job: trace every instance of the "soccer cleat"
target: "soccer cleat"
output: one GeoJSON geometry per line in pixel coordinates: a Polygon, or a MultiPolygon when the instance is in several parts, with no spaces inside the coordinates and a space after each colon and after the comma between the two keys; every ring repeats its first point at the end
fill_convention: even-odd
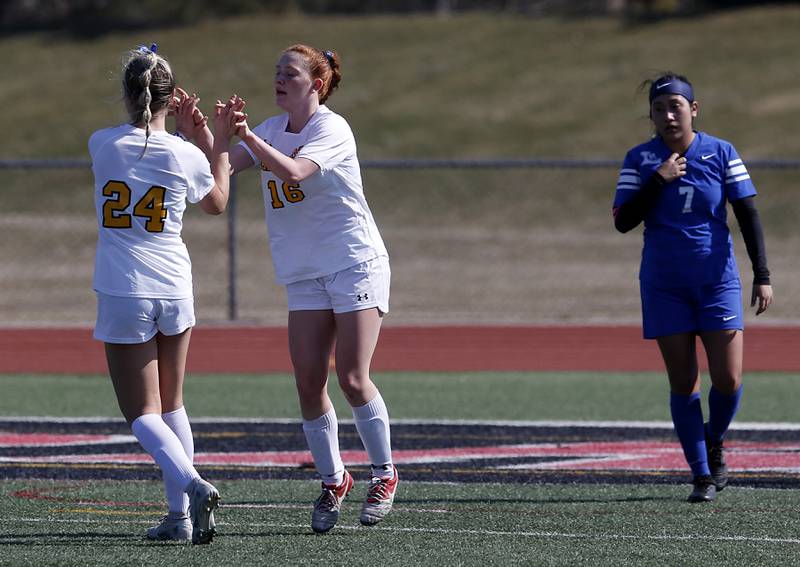
{"type": "Polygon", "coordinates": [[[713,479],[716,486],[717,492],[722,490],[728,485],[728,471],[724,457],[724,448],[722,440],[719,444],[712,445],[707,436],[706,439],[706,444],[708,465],[713,479]]]}
{"type": "Polygon", "coordinates": [[[717,490],[713,478],[709,475],[702,475],[694,477],[693,482],[694,488],[687,501],[691,503],[712,502],[715,500],[717,490]]]}
{"type": "Polygon", "coordinates": [[[192,535],[192,524],[188,515],[179,513],[170,513],[162,518],[161,522],[156,526],[151,527],[147,531],[147,538],[151,540],[156,540],[165,541],[169,540],[174,541],[187,541],[191,539],[192,535]]]}
{"type": "Polygon", "coordinates": [[[313,531],[320,534],[325,533],[334,527],[338,520],[342,503],[347,494],[352,490],[354,483],[353,479],[349,472],[345,470],[342,482],[336,486],[329,486],[322,483],[322,492],[315,502],[312,517],[311,526],[313,531]]]}
{"type": "Polygon", "coordinates": [[[396,492],[398,481],[398,474],[396,469],[393,465],[393,477],[390,479],[372,478],[369,485],[366,499],[362,508],[360,519],[361,524],[368,526],[374,525],[381,521],[391,510],[396,492]]]}
{"type": "Polygon", "coordinates": [[[188,492],[190,504],[189,509],[192,526],[192,544],[206,544],[210,543],[216,531],[213,511],[219,506],[220,494],[214,486],[200,478],[196,478],[190,485],[188,492]]]}

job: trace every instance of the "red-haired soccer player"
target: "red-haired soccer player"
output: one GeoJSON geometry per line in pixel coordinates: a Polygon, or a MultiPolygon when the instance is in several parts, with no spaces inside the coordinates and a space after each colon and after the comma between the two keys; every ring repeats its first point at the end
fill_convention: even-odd
{"type": "Polygon", "coordinates": [[[352,409],[356,427],[372,465],[371,479],[360,518],[363,525],[375,525],[390,512],[399,479],[392,461],[389,418],[386,405],[368,373],[384,315],[389,311],[390,270],[387,252],[364,195],[354,137],[346,120],[324,105],[342,77],[338,54],[300,44],[286,48],[280,55],[275,68],[274,83],[275,101],[286,112],[268,119],[251,130],[242,111],[245,101],[235,96],[228,103],[238,113],[237,134],[243,141],[231,150],[231,163],[235,173],[259,163],[271,252],[278,283],[287,286],[289,345],[300,403],[304,432],[322,483],[322,491],[314,506],[311,525],[314,532],[325,533],[336,525],[342,502],[355,482],[343,464],[339,450],[337,417],[327,391],[329,360],[335,343],[335,362],[339,385],[352,409]]]}

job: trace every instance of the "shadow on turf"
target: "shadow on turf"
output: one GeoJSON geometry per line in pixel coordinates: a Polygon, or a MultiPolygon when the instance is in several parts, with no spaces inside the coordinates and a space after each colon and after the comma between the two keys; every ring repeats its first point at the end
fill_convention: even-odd
{"type": "Polygon", "coordinates": [[[395,500],[395,505],[401,506],[411,504],[438,504],[442,503],[457,504],[463,503],[474,504],[498,504],[502,503],[519,504],[557,504],[559,505],[567,503],[592,504],[634,502],[663,501],[670,501],[675,499],[673,495],[665,495],[661,496],[653,495],[651,496],[638,496],[607,498],[570,498],[548,499],[524,498],[460,498],[456,500],[444,498],[439,499],[435,498],[430,498],[412,499],[404,498],[395,500]]]}
{"type": "MultiPolygon", "coordinates": [[[[327,538],[342,534],[349,533],[342,530],[333,530],[324,534],[318,534],[312,531],[310,524],[305,528],[297,528],[284,530],[276,529],[267,531],[251,532],[231,532],[225,531],[224,533],[215,535],[215,542],[222,538],[259,538],[282,537],[300,537],[327,538]]],[[[363,528],[366,530],[369,528],[363,528]]]]}
{"type": "Polygon", "coordinates": [[[20,534],[14,535],[0,535],[0,546],[10,545],[41,546],[52,545],[65,546],[85,546],[90,539],[93,546],[104,546],[102,540],[116,540],[105,544],[107,546],[116,546],[124,540],[126,546],[135,545],[153,545],[151,541],[139,537],[126,534],[90,532],[68,533],[56,533],[51,532],[47,533],[20,534]]]}
{"type": "MultiPolygon", "coordinates": [[[[673,494],[655,495],[645,496],[636,496],[605,498],[600,497],[594,498],[568,498],[548,499],[526,498],[460,498],[456,500],[447,498],[406,498],[398,497],[395,501],[396,506],[401,507],[405,505],[446,504],[504,504],[538,504],[543,505],[572,503],[583,504],[622,503],[669,501],[676,499],[673,494]]],[[[283,500],[279,501],[257,500],[238,500],[225,503],[229,505],[243,505],[264,506],[280,504],[311,508],[308,500],[283,500]]]]}

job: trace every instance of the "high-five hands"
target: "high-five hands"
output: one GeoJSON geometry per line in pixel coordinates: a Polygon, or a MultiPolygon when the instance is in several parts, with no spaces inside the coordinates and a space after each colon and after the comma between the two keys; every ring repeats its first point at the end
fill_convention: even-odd
{"type": "Polygon", "coordinates": [[[248,116],[244,111],[247,102],[238,95],[234,94],[228,100],[225,104],[226,108],[230,109],[230,114],[231,126],[234,130],[234,134],[240,138],[243,139],[251,133],[247,121],[248,116]]]}
{"type": "Polygon", "coordinates": [[[187,139],[194,139],[207,125],[208,119],[198,107],[200,99],[196,94],[188,95],[182,88],[176,87],[176,94],[172,102],[172,113],[175,117],[177,131],[187,139]]]}

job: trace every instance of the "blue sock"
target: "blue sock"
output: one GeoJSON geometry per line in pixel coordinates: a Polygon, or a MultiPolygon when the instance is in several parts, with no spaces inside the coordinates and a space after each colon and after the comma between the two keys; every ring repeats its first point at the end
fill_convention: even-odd
{"type": "Polygon", "coordinates": [[[672,418],[676,433],[683,449],[684,454],[694,476],[710,475],[707,459],[705,440],[705,431],[702,413],[700,392],[689,395],[682,395],[670,393],[670,406],[672,418]]]}
{"type": "Polygon", "coordinates": [[[721,443],[738,409],[742,394],[743,388],[741,384],[737,391],[730,395],[723,394],[712,386],[710,390],[708,398],[709,408],[709,421],[707,427],[708,438],[712,443],[717,444],[721,443]]]}

